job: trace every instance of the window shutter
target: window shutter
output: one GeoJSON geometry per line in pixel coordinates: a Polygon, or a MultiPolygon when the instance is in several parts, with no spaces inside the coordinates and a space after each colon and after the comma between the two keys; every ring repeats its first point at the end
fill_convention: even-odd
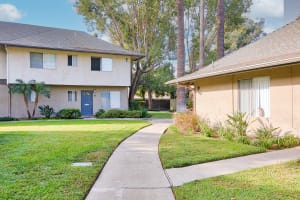
{"type": "Polygon", "coordinates": [[[51,69],[55,69],[56,67],[56,56],[53,54],[44,54],[43,60],[43,64],[44,68],[51,69]]]}
{"type": "Polygon", "coordinates": [[[102,58],[102,62],[101,69],[103,71],[112,71],[112,59],[110,58],[102,58]]]}
{"type": "Polygon", "coordinates": [[[120,92],[118,91],[111,91],[110,94],[110,107],[113,109],[120,108],[120,92]]]}

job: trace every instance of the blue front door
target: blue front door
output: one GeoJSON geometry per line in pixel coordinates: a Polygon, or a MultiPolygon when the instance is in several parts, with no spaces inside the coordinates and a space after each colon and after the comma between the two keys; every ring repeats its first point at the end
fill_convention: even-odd
{"type": "Polygon", "coordinates": [[[81,92],[81,111],[83,116],[92,116],[93,114],[93,91],[89,91],[83,90],[81,92]]]}

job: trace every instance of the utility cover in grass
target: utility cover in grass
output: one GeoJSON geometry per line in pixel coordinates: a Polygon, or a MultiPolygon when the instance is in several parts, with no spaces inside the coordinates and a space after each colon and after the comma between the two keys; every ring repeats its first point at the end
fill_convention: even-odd
{"type": "Polygon", "coordinates": [[[79,167],[77,166],[82,167],[92,166],[92,162],[74,162],[76,163],[72,163],[72,166],[79,167]]]}

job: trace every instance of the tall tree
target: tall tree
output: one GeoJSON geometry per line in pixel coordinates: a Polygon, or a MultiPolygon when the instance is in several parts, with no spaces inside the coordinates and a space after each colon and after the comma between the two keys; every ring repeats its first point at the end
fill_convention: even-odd
{"type": "Polygon", "coordinates": [[[50,98],[50,96],[51,88],[44,83],[42,82],[36,82],[33,80],[32,80],[27,83],[20,79],[16,79],[16,84],[11,84],[10,87],[10,92],[14,94],[14,93],[23,95],[23,98],[25,105],[28,118],[29,119],[33,118],[35,116],[35,112],[39,101],[39,96],[42,95],[48,98],[50,98]],[[33,91],[35,94],[34,104],[32,114],[30,111],[29,103],[28,98],[32,93],[33,91]]]}
{"type": "Polygon", "coordinates": [[[100,32],[109,35],[113,43],[130,50],[144,54],[145,58],[137,62],[133,66],[133,74],[132,83],[130,89],[129,101],[133,100],[135,94],[141,78],[142,74],[147,73],[162,63],[162,62],[168,53],[173,50],[174,42],[170,42],[169,40],[174,39],[175,27],[173,21],[174,6],[173,1],[155,0],[146,0],[142,1],[132,0],[123,0],[115,1],[99,0],[95,1],[89,0],[77,0],[75,5],[79,14],[83,15],[89,27],[96,29],[100,32]]]}
{"type": "MultiPolygon", "coordinates": [[[[185,72],[185,55],[184,36],[184,4],[183,0],[176,0],[177,10],[178,11],[177,16],[177,30],[178,28],[177,35],[177,78],[184,76],[185,72]]],[[[176,102],[176,111],[178,112],[182,112],[186,111],[185,98],[185,88],[181,87],[182,86],[177,86],[177,90],[176,95],[177,95],[176,102]]]]}
{"type": "Polygon", "coordinates": [[[224,0],[218,0],[218,2],[217,7],[218,5],[217,12],[217,59],[219,59],[223,57],[224,55],[224,28],[225,22],[224,24],[225,9],[224,0]]]}
{"type": "Polygon", "coordinates": [[[205,13],[205,7],[204,9],[205,4],[205,0],[201,0],[200,2],[199,11],[200,18],[199,19],[200,23],[199,24],[199,57],[199,68],[204,67],[205,51],[205,21],[204,23],[205,17],[204,19],[205,13]]]}

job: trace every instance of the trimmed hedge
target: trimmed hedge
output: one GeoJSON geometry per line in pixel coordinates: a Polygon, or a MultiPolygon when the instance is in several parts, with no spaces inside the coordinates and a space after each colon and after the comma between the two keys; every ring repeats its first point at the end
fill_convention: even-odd
{"type": "Polygon", "coordinates": [[[17,121],[17,119],[12,117],[0,117],[0,121],[17,121]]]}
{"type": "Polygon", "coordinates": [[[81,118],[81,114],[82,115],[80,110],[79,109],[71,108],[64,108],[66,109],[62,109],[57,113],[56,117],[58,118],[65,119],[77,119],[81,118]]]}
{"type": "Polygon", "coordinates": [[[120,110],[114,109],[106,111],[106,112],[101,109],[96,113],[96,117],[99,118],[142,118],[149,117],[147,110],[128,110],[130,111],[124,110],[120,110]]]}

